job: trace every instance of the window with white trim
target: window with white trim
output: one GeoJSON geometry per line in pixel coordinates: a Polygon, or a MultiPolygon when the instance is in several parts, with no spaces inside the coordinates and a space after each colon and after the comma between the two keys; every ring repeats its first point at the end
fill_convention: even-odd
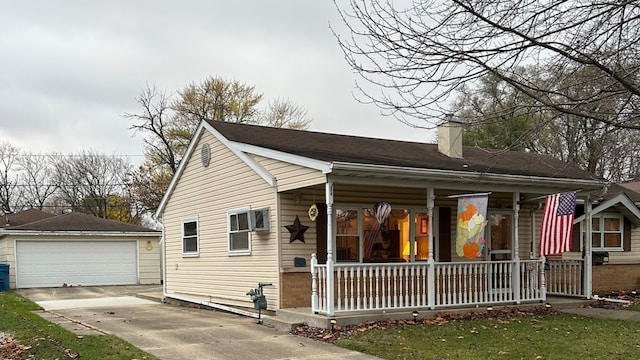
{"type": "Polygon", "coordinates": [[[182,252],[183,256],[199,256],[199,247],[198,224],[198,217],[190,218],[182,220],[182,252]]]}
{"type": "Polygon", "coordinates": [[[360,261],[360,230],[358,225],[359,211],[357,208],[337,208],[335,212],[336,216],[336,262],[356,262],[360,261]]]}
{"type": "Polygon", "coordinates": [[[624,222],[623,214],[608,214],[599,214],[592,217],[592,249],[597,250],[623,250],[624,222]]]}
{"type": "Polygon", "coordinates": [[[228,211],[228,229],[229,237],[228,250],[229,254],[238,255],[246,255],[251,253],[251,214],[250,209],[246,208],[233,210],[228,211]]]}

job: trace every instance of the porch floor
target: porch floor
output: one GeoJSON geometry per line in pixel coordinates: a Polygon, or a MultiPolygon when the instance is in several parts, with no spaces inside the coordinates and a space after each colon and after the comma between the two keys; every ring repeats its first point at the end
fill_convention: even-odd
{"type": "MultiPolygon", "coordinates": [[[[272,326],[280,330],[289,331],[302,324],[314,327],[330,328],[330,317],[319,314],[313,314],[310,307],[290,308],[277,310],[275,316],[265,316],[263,320],[265,325],[272,326]]],[[[334,317],[339,325],[351,325],[368,321],[411,319],[412,308],[403,310],[372,311],[350,312],[336,312],[334,317]]],[[[548,297],[546,301],[556,309],[581,308],[581,305],[593,302],[594,301],[581,298],[557,297],[548,297]]],[[[434,310],[422,309],[418,309],[421,318],[428,317],[435,317],[439,314],[446,312],[466,313],[470,311],[486,311],[486,306],[474,307],[444,308],[434,310]]],[[[511,307],[517,307],[522,309],[541,305],[540,301],[531,303],[513,304],[503,304],[493,305],[494,308],[511,307]]]]}

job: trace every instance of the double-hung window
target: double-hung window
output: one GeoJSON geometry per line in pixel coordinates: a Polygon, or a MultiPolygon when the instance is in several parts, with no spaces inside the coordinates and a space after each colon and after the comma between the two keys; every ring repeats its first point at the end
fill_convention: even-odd
{"type": "Polygon", "coordinates": [[[358,223],[359,215],[358,217],[359,212],[357,208],[345,209],[347,208],[338,208],[336,211],[336,262],[356,262],[360,260],[360,232],[358,223]]]}
{"type": "Polygon", "coordinates": [[[189,218],[182,221],[182,252],[183,256],[199,256],[199,246],[198,225],[198,221],[197,216],[193,218],[189,218]]]}
{"type": "Polygon", "coordinates": [[[599,214],[592,217],[592,248],[595,250],[623,250],[624,223],[622,214],[599,214]]]}
{"type": "Polygon", "coordinates": [[[247,207],[243,209],[237,209],[228,211],[228,226],[229,238],[228,251],[230,255],[248,255],[251,251],[251,240],[250,211],[247,207]]]}

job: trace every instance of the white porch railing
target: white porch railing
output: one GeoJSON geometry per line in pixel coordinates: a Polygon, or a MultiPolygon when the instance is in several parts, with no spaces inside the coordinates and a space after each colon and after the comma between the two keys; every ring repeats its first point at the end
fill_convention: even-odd
{"type": "Polygon", "coordinates": [[[521,301],[546,301],[546,292],[542,290],[543,286],[543,263],[539,260],[520,260],[520,274],[521,280],[520,287],[521,291],[520,296],[521,301]]]}
{"type": "Polygon", "coordinates": [[[547,259],[546,282],[547,294],[551,295],[572,296],[584,296],[583,278],[584,260],[553,260],[547,259]]]}
{"type": "MultiPolygon", "coordinates": [[[[539,301],[543,299],[542,282],[542,264],[540,260],[517,261],[434,263],[434,279],[429,278],[429,264],[425,262],[407,263],[343,264],[334,264],[333,293],[333,310],[337,312],[421,308],[429,308],[501,303],[514,303],[522,301],[539,301]],[[429,302],[429,280],[434,282],[433,304],[429,302]],[[513,274],[519,274],[519,281],[513,281],[518,277],[513,274]],[[513,289],[519,286],[517,294],[513,289]]],[[[314,255],[311,262],[312,282],[312,310],[316,313],[328,313],[327,293],[328,277],[327,266],[318,264],[314,255]]]]}
{"type": "Polygon", "coordinates": [[[519,262],[520,289],[518,294],[514,290],[515,271],[516,261],[436,263],[435,268],[436,279],[435,284],[435,291],[436,307],[501,303],[510,303],[522,301],[535,301],[542,300],[541,281],[541,262],[537,260],[525,260],[519,262]]]}

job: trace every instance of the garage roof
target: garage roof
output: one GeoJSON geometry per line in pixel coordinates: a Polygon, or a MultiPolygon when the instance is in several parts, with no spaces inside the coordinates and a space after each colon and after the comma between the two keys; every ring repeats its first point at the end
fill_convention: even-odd
{"type": "Polygon", "coordinates": [[[21,225],[7,227],[6,230],[11,231],[15,230],[36,231],[58,232],[71,231],[97,232],[138,233],[161,233],[156,230],[140,226],[113,220],[104,219],[81,213],[73,212],[71,213],[55,216],[29,223],[21,225]]]}

